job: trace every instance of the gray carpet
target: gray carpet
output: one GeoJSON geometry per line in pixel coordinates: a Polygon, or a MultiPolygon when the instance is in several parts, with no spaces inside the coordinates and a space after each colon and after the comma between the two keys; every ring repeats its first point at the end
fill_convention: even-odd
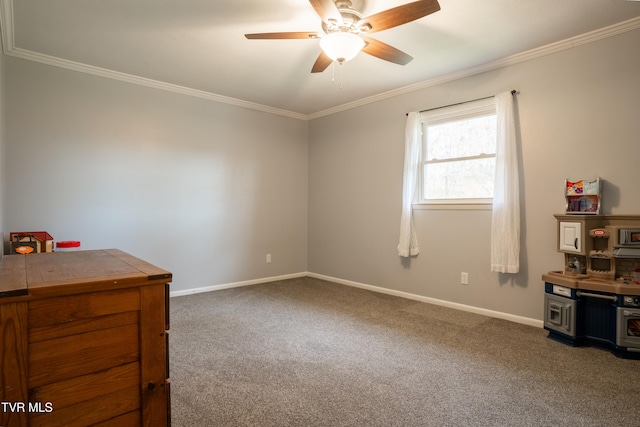
{"type": "Polygon", "coordinates": [[[546,330],[309,278],[304,278],[172,298],[170,342],[173,426],[498,426],[640,426],[640,361],[619,359],[607,351],[594,348],[572,348],[546,338],[546,330]]]}

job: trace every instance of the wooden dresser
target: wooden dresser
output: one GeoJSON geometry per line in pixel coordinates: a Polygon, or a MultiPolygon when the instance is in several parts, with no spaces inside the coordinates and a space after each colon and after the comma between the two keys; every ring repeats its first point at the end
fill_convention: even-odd
{"type": "Polygon", "coordinates": [[[168,344],[169,314],[169,284],[172,274],[119,250],[103,250],[4,256],[0,266],[0,427],[34,426],[170,426],[170,393],[168,344]]]}

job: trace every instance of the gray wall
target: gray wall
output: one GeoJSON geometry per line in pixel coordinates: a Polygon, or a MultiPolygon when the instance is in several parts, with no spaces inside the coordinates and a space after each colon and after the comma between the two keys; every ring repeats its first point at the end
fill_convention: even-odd
{"type": "Polygon", "coordinates": [[[308,155],[306,122],[70,71],[6,56],[6,180],[5,231],[46,230],[57,240],[80,240],[83,249],[118,248],[174,272],[173,291],[265,278],[307,271],[307,197],[308,155]],[[265,263],[266,253],[272,253],[272,264],[265,263]]]}
{"type": "Polygon", "coordinates": [[[440,85],[306,122],[51,67],[10,57],[4,57],[5,132],[4,209],[0,209],[0,231],[47,230],[58,240],[81,239],[83,249],[118,247],[174,272],[174,291],[307,272],[534,319],[542,319],[542,273],[562,267],[562,256],[556,252],[554,213],[563,211],[563,179],[601,176],[605,180],[604,213],[640,214],[638,159],[640,155],[640,87],[638,83],[640,31],[636,30],[541,58],[440,85]],[[513,276],[489,272],[490,211],[417,211],[415,215],[422,253],[408,262],[397,257],[406,112],[477,98],[514,88],[521,91],[517,98],[520,122],[522,175],[522,273],[513,276]],[[459,285],[461,271],[469,272],[470,285],[459,285]],[[272,253],[273,263],[265,264],[265,253],[272,253]]]}
{"type": "Polygon", "coordinates": [[[533,319],[542,319],[543,285],[540,276],[550,270],[563,268],[563,256],[556,251],[555,213],[561,213],[564,207],[563,188],[565,178],[587,178],[600,176],[605,180],[603,214],[640,214],[640,170],[638,166],[640,155],[640,82],[638,78],[640,29],[565,51],[313,120],[309,132],[309,272],[533,319]],[[482,97],[511,89],[518,89],[517,103],[521,141],[520,154],[522,169],[522,233],[521,273],[514,275],[491,273],[489,256],[491,211],[415,210],[415,220],[421,251],[417,257],[405,262],[397,255],[403,166],[405,113],[482,97]],[[460,285],[460,274],[469,272],[469,285],[460,285]]]}

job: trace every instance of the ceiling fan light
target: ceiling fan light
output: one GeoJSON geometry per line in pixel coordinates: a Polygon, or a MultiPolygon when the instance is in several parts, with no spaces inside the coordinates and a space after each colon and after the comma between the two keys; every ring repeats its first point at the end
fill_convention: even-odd
{"type": "Polygon", "coordinates": [[[362,38],[355,34],[347,32],[334,32],[322,37],[320,41],[320,46],[327,56],[333,60],[340,63],[348,61],[354,58],[366,44],[362,38]]]}

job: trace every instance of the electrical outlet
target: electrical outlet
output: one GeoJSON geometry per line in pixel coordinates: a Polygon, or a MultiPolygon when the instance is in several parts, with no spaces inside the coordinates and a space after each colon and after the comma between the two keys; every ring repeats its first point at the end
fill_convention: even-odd
{"type": "Polygon", "coordinates": [[[271,255],[272,254],[266,254],[266,263],[271,263],[272,260],[271,255]]]}
{"type": "Polygon", "coordinates": [[[461,275],[461,284],[467,285],[469,284],[468,277],[468,273],[466,272],[462,272],[461,275]]]}

